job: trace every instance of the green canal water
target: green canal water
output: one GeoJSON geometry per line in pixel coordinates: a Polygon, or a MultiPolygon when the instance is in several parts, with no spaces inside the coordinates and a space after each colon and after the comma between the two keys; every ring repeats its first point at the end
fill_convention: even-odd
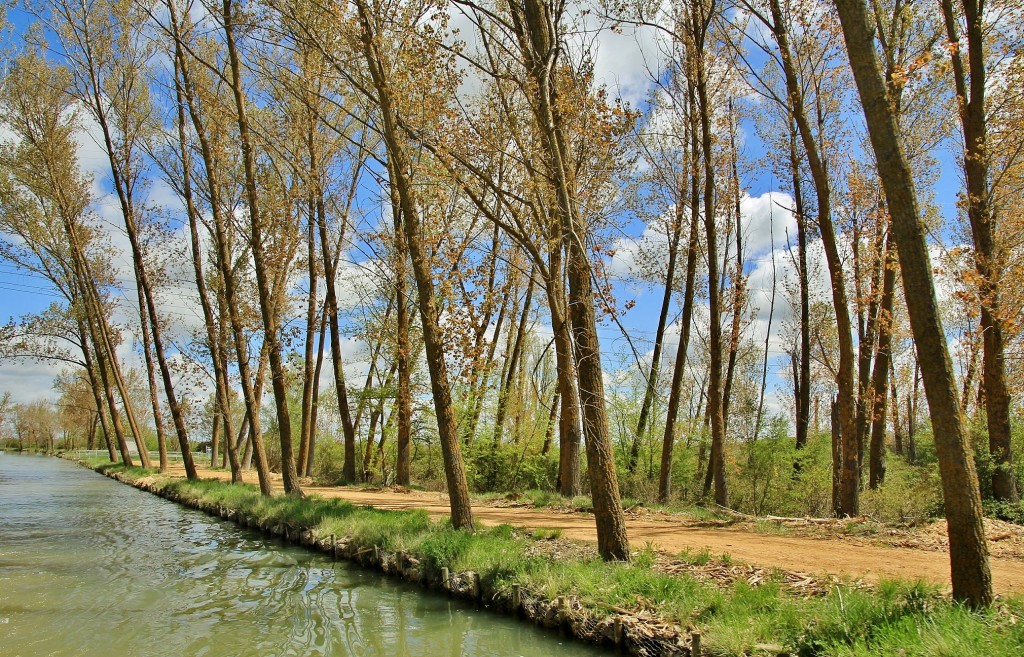
{"type": "Polygon", "coordinates": [[[407,656],[595,656],[605,653],[521,623],[464,604],[280,542],[136,490],[60,459],[0,453],[0,656],[9,657],[73,656],[78,657],[407,656]]]}

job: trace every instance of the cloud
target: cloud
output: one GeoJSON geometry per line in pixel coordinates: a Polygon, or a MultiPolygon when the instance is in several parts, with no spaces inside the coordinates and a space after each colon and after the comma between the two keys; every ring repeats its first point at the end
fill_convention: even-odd
{"type": "Polygon", "coordinates": [[[608,88],[616,95],[635,106],[645,100],[665,64],[663,42],[666,37],[657,29],[619,24],[613,29],[609,29],[608,21],[598,18],[602,2],[592,0],[581,5],[579,10],[587,13],[579,18],[581,25],[580,37],[583,45],[589,45],[594,65],[595,82],[608,88]]]}
{"type": "MultiPolygon", "coordinates": [[[[791,241],[796,236],[796,221],[791,210],[794,201],[788,194],[777,192],[767,192],[755,197],[744,194],[740,202],[741,221],[744,245],[744,257],[748,260],[754,259],[758,265],[766,261],[770,264],[772,249],[785,249],[788,235],[791,241]]],[[[668,261],[669,239],[666,229],[662,226],[652,226],[649,222],[638,237],[623,236],[613,244],[614,253],[609,264],[609,273],[621,278],[649,276],[646,272],[668,261]]],[[[657,222],[664,223],[669,216],[676,211],[670,207],[657,222]]],[[[734,244],[730,250],[734,252],[734,244]]]]}
{"type": "Polygon", "coordinates": [[[12,401],[16,403],[28,403],[41,399],[56,400],[58,396],[53,387],[54,380],[68,365],[52,361],[38,361],[19,360],[0,364],[0,395],[4,392],[10,392],[12,401]]]}
{"type": "Polygon", "coordinates": [[[787,235],[795,237],[797,224],[791,208],[795,205],[792,198],[789,194],[777,192],[767,192],[753,198],[745,193],[741,199],[740,206],[745,245],[744,250],[749,257],[753,257],[770,254],[772,249],[785,245],[787,235]]]}
{"type": "Polygon", "coordinates": [[[667,232],[661,227],[656,228],[648,224],[644,228],[639,237],[620,237],[613,246],[614,253],[608,266],[609,273],[613,276],[621,279],[644,276],[644,270],[648,268],[650,263],[667,263],[669,250],[669,240],[667,232]]]}

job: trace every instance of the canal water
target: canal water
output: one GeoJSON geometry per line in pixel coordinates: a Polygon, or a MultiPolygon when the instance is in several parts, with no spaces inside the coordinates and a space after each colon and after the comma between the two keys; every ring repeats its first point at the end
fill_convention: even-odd
{"type": "Polygon", "coordinates": [[[126,486],[61,459],[0,453],[0,654],[4,657],[72,656],[77,657],[144,657],[479,656],[595,656],[605,653],[514,620],[475,609],[470,606],[292,546],[126,486]]]}

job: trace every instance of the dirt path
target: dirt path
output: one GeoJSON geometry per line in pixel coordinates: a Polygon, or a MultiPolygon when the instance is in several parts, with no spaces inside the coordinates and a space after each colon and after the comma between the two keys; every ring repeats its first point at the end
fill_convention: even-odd
{"type": "MultiPolygon", "coordinates": [[[[675,554],[683,550],[709,550],[714,556],[729,555],[733,560],[763,567],[816,574],[828,574],[874,582],[883,578],[923,579],[942,584],[949,583],[949,555],[944,551],[868,544],[855,538],[821,538],[806,536],[769,534],[731,527],[708,527],[706,523],[674,515],[647,513],[627,516],[627,533],[634,549],[650,543],[657,549],[675,554]]],[[[596,542],[593,516],[587,513],[519,507],[480,505],[473,508],[475,522],[488,526],[508,524],[531,529],[558,529],[565,538],[596,542]]],[[[423,509],[433,516],[449,515],[448,499],[439,493],[308,486],[306,492],[328,498],[340,498],[356,504],[396,510],[423,509]]],[[[993,557],[991,563],[996,593],[1024,593],[1024,558],[993,557]]],[[[201,470],[202,477],[228,478],[228,472],[201,470]]]]}

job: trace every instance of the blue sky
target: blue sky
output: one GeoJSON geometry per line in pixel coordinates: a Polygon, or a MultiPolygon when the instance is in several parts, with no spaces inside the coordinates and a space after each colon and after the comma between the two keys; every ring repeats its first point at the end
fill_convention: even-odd
{"type": "MultiPolygon", "coordinates": [[[[771,292],[771,252],[768,233],[770,223],[774,227],[775,251],[781,276],[789,257],[782,254],[787,224],[793,237],[792,220],[784,208],[790,203],[780,190],[785,186],[761,169],[743,175],[745,199],[743,204],[748,243],[757,247],[748,252],[753,304],[763,308],[746,332],[759,351],[763,346],[768,297],[771,292]]],[[[645,106],[652,76],[659,66],[659,36],[650,30],[634,31],[626,28],[620,33],[600,32],[595,60],[598,80],[636,106],[645,106]]],[[[0,263],[0,320],[40,311],[59,298],[37,275],[20,271],[7,262],[0,263]]],[[[114,264],[127,269],[130,263],[115,201],[110,193],[105,154],[87,129],[81,139],[80,161],[83,167],[94,174],[97,198],[95,210],[103,220],[119,253],[114,264]]],[[[635,306],[620,318],[642,355],[649,357],[662,296],[662,287],[623,279],[615,288],[620,302],[633,301],[635,306]]],[[[0,363],[0,392],[10,391],[16,402],[49,395],[55,368],[41,363],[0,363]]],[[[790,311],[781,292],[777,295],[769,367],[769,409],[779,412],[789,408],[780,369],[786,367],[778,340],[782,321],[790,311]]],[[[634,221],[626,225],[616,244],[618,254],[610,265],[620,276],[629,277],[629,256],[651,240],[642,223],[634,221]]],[[[617,326],[605,321],[601,329],[607,369],[631,368],[632,352],[617,326]]],[[[949,154],[940,154],[943,169],[935,193],[944,213],[953,213],[960,180],[949,154]]],[[[162,300],[161,311],[170,322],[185,325],[198,321],[196,302],[183,297],[162,300]]],[[[744,157],[752,161],[763,155],[763,148],[749,119],[744,122],[741,137],[744,157]]],[[[150,191],[150,202],[180,209],[179,202],[165,185],[156,182],[150,191]]],[[[126,277],[125,303],[122,312],[126,318],[135,312],[133,281],[126,277]]],[[[24,15],[16,11],[11,16],[17,30],[24,28],[24,15]]],[[[671,330],[665,355],[675,354],[675,332],[671,330]]],[[[819,259],[817,277],[828,283],[819,259]]],[[[125,345],[124,356],[131,359],[130,345],[125,345]]],[[[351,259],[358,262],[362,257],[355,252],[351,259]]],[[[677,316],[678,304],[669,316],[677,316]]],[[[353,355],[358,345],[351,344],[353,355]]]]}

